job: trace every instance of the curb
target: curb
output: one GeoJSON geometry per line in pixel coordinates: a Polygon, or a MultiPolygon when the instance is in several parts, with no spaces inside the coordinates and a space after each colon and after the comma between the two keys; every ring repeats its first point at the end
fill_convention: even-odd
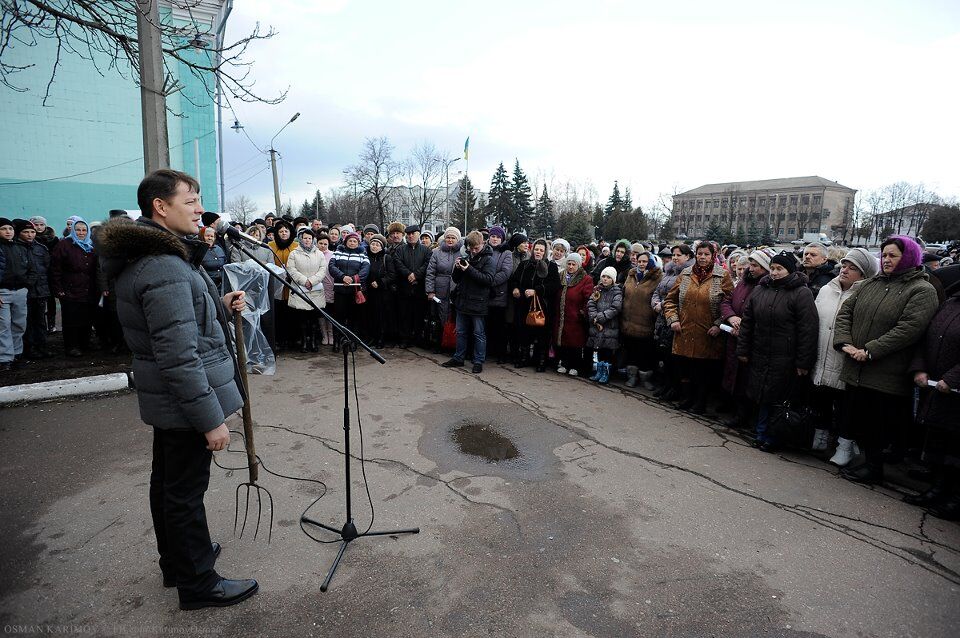
{"type": "Polygon", "coordinates": [[[91,395],[119,391],[134,387],[132,376],[126,373],[109,374],[54,381],[0,387],[0,406],[30,401],[46,400],[84,395],[91,395]]]}

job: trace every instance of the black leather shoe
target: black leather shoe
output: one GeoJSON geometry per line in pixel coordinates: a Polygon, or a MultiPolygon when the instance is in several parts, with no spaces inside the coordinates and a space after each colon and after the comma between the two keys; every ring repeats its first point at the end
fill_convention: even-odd
{"type": "Polygon", "coordinates": [[[927,490],[917,495],[907,495],[901,499],[908,504],[925,507],[931,507],[939,504],[948,497],[946,490],[943,485],[935,485],[927,490]]]}
{"type": "Polygon", "coordinates": [[[850,481],[865,484],[882,484],[884,477],[883,470],[865,464],[855,468],[841,470],[840,475],[850,481]]]}
{"type": "Polygon", "coordinates": [[[476,363],[472,366],[472,373],[477,374],[482,372],[483,368],[482,364],[476,363]]]}
{"type": "Polygon", "coordinates": [[[464,367],[464,362],[460,360],[454,359],[456,358],[452,358],[447,361],[441,364],[441,367],[449,368],[460,367],[464,367]]]}
{"type": "Polygon", "coordinates": [[[224,607],[236,604],[250,597],[258,591],[259,586],[256,580],[250,579],[222,579],[208,592],[197,597],[181,598],[179,606],[181,610],[193,610],[208,607],[224,607]]]}
{"type": "MultiPolygon", "coordinates": [[[[176,580],[175,576],[171,575],[164,574],[163,579],[163,586],[167,588],[176,586],[176,580]]],[[[222,548],[220,544],[216,542],[212,542],[211,547],[213,551],[215,562],[219,556],[221,552],[222,548]]]]}

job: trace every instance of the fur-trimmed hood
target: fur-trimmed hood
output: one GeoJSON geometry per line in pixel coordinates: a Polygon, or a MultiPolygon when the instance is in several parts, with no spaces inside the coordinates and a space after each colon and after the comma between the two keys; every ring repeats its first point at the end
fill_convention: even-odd
{"type": "Polygon", "coordinates": [[[104,224],[98,234],[98,245],[105,273],[111,278],[116,277],[129,265],[149,256],[174,255],[193,265],[198,265],[202,260],[208,246],[197,239],[180,238],[151,220],[142,218],[135,223],[111,221],[104,224]]]}

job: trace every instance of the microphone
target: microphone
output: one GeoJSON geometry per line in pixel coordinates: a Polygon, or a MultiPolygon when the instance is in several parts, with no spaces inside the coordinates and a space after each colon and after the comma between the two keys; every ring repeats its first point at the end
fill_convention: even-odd
{"type": "Polygon", "coordinates": [[[267,243],[260,240],[246,233],[240,231],[221,218],[215,222],[214,227],[219,236],[226,236],[235,241],[245,241],[252,244],[264,247],[270,247],[267,243]]]}

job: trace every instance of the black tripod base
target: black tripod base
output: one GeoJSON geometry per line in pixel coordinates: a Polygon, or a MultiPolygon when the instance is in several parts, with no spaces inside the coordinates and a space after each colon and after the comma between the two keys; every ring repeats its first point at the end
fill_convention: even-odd
{"type": "Polygon", "coordinates": [[[326,592],[344,554],[348,544],[355,539],[366,536],[377,536],[407,534],[416,534],[420,532],[420,527],[395,530],[371,531],[359,533],[356,528],[354,521],[350,519],[345,523],[342,529],[337,529],[314,520],[304,515],[300,522],[313,525],[329,531],[340,536],[341,540],[339,550],[320,588],[321,592],[326,592]]]}

